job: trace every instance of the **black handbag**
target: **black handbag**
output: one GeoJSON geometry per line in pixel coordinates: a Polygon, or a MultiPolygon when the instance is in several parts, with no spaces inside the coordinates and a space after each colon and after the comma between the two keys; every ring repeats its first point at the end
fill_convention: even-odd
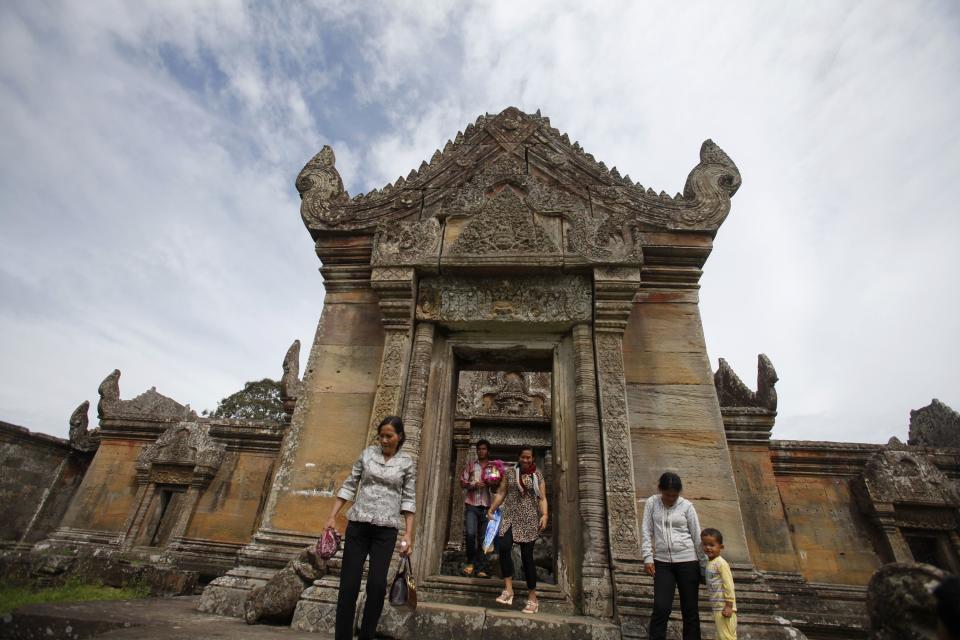
{"type": "Polygon", "coordinates": [[[397,572],[391,586],[389,597],[389,601],[392,606],[399,607],[406,607],[414,611],[417,606],[417,595],[415,582],[409,557],[405,555],[400,557],[397,572]]]}

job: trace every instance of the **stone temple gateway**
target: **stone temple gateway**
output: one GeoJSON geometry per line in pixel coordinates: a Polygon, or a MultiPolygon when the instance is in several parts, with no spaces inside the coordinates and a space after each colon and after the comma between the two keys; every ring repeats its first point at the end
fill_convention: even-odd
{"type": "MultiPolygon", "coordinates": [[[[81,430],[85,451],[100,443],[67,514],[38,547],[72,544],[153,558],[160,549],[167,564],[204,568],[217,578],[203,591],[202,610],[242,616],[245,598],[319,535],[337,488],[384,415],[399,414],[408,428],[407,450],[418,462],[415,559],[421,605],[415,616],[387,608],[380,630],[398,638],[500,638],[528,625],[572,638],[644,638],[654,592],[639,557],[642,504],[665,469],[679,472],[704,524],[722,530],[737,583],[741,638],[864,637],[863,589],[882,562],[924,559],[956,572],[960,555],[958,415],[937,402],[917,419],[935,422],[907,446],[770,441],[777,405],[773,364],[761,355],[756,392],[746,387],[724,361],[711,371],[698,306],[699,277],[742,179],[733,161],[707,139],[680,195],[657,194],[598,161],[541,116],[512,109],[481,117],[409,175],[384,188],[351,198],[345,191],[330,146],[309,161],[296,180],[304,223],[315,242],[327,295],[301,382],[295,344],[285,361],[283,386],[288,425],[260,425],[204,419],[153,390],[132,401],[120,401],[117,371],[101,385],[101,431],[94,437],[81,430]],[[490,609],[500,582],[461,577],[448,566],[462,545],[458,488],[452,479],[470,455],[470,443],[486,435],[506,455],[523,440],[533,442],[547,477],[551,515],[540,619],[490,609]]],[[[338,558],[301,596],[291,624],[301,630],[331,631],[335,614],[338,558]]]]}

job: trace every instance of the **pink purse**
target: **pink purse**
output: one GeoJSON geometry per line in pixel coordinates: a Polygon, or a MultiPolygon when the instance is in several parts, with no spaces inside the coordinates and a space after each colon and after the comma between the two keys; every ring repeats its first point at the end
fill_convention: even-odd
{"type": "Polygon", "coordinates": [[[324,560],[328,560],[336,554],[340,546],[341,538],[335,529],[326,529],[321,537],[316,544],[316,552],[319,557],[324,560]]]}

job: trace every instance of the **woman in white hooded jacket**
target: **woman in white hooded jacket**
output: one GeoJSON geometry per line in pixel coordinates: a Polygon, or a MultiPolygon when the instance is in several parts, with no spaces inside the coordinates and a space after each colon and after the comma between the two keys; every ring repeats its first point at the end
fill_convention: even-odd
{"type": "Polygon", "coordinates": [[[665,640],[668,619],[672,609],[675,590],[679,591],[683,625],[683,640],[700,640],[700,632],[698,598],[701,570],[706,560],[700,541],[701,528],[693,504],[680,496],[682,481],[676,473],[666,472],[661,475],[658,484],[659,492],[646,500],[643,518],[642,554],[646,572],[654,578],[654,604],[649,629],[649,640],[665,640]]]}

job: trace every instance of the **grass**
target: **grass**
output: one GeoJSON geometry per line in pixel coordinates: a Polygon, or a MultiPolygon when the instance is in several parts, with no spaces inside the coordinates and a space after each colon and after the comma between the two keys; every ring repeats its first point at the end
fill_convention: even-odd
{"type": "Polygon", "coordinates": [[[0,585],[0,615],[5,615],[17,608],[28,604],[85,601],[124,600],[146,598],[149,594],[149,587],[141,584],[118,588],[72,580],[62,586],[37,589],[26,586],[8,586],[0,585]]]}

